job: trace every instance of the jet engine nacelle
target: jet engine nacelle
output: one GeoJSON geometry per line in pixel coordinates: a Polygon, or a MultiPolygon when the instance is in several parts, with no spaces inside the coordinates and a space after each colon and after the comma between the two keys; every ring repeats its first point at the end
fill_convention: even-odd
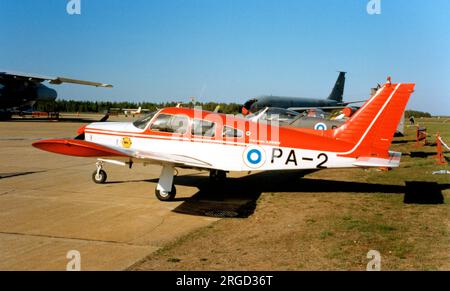
{"type": "Polygon", "coordinates": [[[44,85],[41,84],[36,87],[36,101],[52,101],[56,100],[57,96],[57,94],[56,90],[49,88],[44,85]]]}

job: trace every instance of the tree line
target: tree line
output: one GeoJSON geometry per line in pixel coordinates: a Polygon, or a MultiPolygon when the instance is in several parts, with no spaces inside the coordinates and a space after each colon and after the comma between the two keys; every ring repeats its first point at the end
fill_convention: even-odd
{"type": "MultiPolygon", "coordinates": [[[[143,109],[147,109],[153,111],[167,107],[175,107],[179,103],[173,102],[159,103],[139,102],[141,103],[131,102],[109,102],[87,101],[61,100],[57,100],[52,102],[38,102],[35,106],[36,111],[53,112],[74,113],[78,112],[83,113],[100,113],[111,112],[115,110],[128,109],[136,109],[140,107],[143,109]]],[[[203,110],[214,111],[218,105],[220,108],[220,112],[227,114],[236,114],[241,112],[242,105],[234,103],[226,103],[208,102],[206,103],[196,102],[194,106],[201,106],[203,110]]],[[[413,116],[416,118],[426,117],[432,117],[431,113],[412,110],[407,110],[405,113],[406,118],[413,116]]],[[[183,104],[183,107],[193,107],[194,103],[183,104]]]]}
{"type": "MultiPolygon", "coordinates": [[[[174,107],[179,104],[175,102],[157,103],[142,102],[138,103],[134,102],[109,102],[87,101],[61,100],[57,100],[52,102],[38,102],[35,106],[35,110],[39,111],[48,112],[77,113],[75,112],[86,113],[102,113],[125,109],[138,109],[139,107],[153,111],[167,107],[174,107]]],[[[182,104],[183,107],[201,106],[203,110],[214,111],[218,105],[220,107],[220,112],[227,114],[236,114],[240,112],[242,105],[234,103],[223,103],[209,102],[205,103],[197,102],[195,104],[191,103],[182,104]]]]}
{"type": "Polygon", "coordinates": [[[412,116],[415,118],[422,118],[420,117],[429,118],[433,116],[430,114],[431,113],[418,111],[412,110],[407,110],[405,113],[405,117],[408,118],[410,118],[412,116]]]}

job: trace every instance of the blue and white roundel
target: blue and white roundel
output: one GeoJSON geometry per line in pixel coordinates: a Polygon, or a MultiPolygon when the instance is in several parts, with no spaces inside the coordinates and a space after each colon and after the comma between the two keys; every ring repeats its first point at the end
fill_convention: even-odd
{"type": "Polygon", "coordinates": [[[249,167],[255,169],[257,169],[261,167],[265,162],[266,158],[264,150],[262,148],[254,146],[250,146],[244,151],[243,156],[244,163],[249,167]]]}
{"type": "Polygon", "coordinates": [[[327,125],[324,123],[317,123],[314,127],[315,130],[327,130],[327,125]]]}

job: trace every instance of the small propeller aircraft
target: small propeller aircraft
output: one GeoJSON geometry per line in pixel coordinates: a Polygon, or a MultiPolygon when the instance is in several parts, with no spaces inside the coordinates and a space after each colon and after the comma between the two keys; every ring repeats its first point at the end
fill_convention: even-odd
{"type": "Polygon", "coordinates": [[[210,171],[210,177],[217,180],[226,178],[226,173],[232,171],[264,171],[360,167],[399,167],[401,153],[388,151],[396,129],[410,96],[414,90],[415,84],[391,84],[389,78],[387,83],[373,96],[343,125],[337,129],[319,131],[315,130],[271,125],[266,123],[253,122],[243,118],[187,108],[165,108],[144,117],[132,123],[94,123],[79,129],[79,136],[74,139],[46,140],[35,142],[34,147],[50,152],[72,156],[97,158],[96,169],[92,176],[95,183],[105,183],[107,175],[103,168],[105,163],[131,167],[136,163],[162,165],[162,170],[155,193],[160,201],[172,201],[176,195],[174,184],[174,169],[178,167],[210,171]]]}
{"type": "Polygon", "coordinates": [[[137,115],[141,115],[142,113],[146,113],[150,111],[151,110],[146,109],[142,109],[142,107],[137,108],[139,109],[122,109],[126,118],[127,117],[130,115],[133,117],[135,117],[137,115]]]}

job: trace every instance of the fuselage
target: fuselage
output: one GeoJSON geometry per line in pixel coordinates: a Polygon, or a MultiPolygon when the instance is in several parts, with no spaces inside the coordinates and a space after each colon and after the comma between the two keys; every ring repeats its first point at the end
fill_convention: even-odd
{"type": "Polygon", "coordinates": [[[346,167],[353,167],[356,157],[343,154],[349,152],[353,145],[333,138],[332,131],[317,131],[270,125],[263,123],[252,122],[242,118],[209,112],[178,108],[167,108],[160,111],[143,123],[95,123],[85,127],[85,140],[94,143],[122,150],[138,153],[158,152],[164,154],[175,154],[179,156],[189,157],[205,164],[205,168],[218,169],[225,171],[283,170],[346,167]]]}
{"type": "Polygon", "coordinates": [[[261,96],[254,99],[254,103],[249,108],[251,112],[255,112],[259,110],[263,109],[267,107],[275,107],[288,109],[289,108],[311,108],[330,107],[339,106],[341,102],[335,100],[323,99],[317,99],[297,97],[270,96],[269,96],[261,96]]]}
{"type": "Polygon", "coordinates": [[[38,82],[22,80],[0,79],[0,109],[5,109],[20,108],[29,107],[33,106],[35,102],[40,101],[52,101],[56,100],[57,96],[57,92],[55,90],[48,87],[38,82]]]}
{"type": "Polygon", "coordinates": [[[253,113],[258,111],[267,107],[275,107],[287,109],[292,108],[315,108],[332,107],[341,106],[343,101],[343,97],[345,85],[345,80],[346,72],[339,72],[339,75],[333,88],[328,98],[324,99],[318,99],[299,97],[292,97],[274,96],[270,95],[260,96],[254,99],[247,101],[244,105],[243,111],[249,111],[253,113]]]}

